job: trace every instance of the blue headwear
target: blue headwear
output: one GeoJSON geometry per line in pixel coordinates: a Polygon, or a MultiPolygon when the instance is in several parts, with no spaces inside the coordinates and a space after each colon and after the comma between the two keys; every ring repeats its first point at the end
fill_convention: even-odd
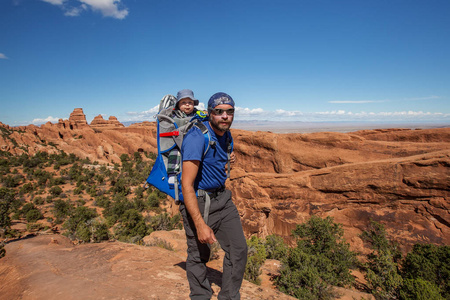
{"type": "Polygon", "coordinates": [[[227,104],[232,106],[233,108],[235,105],[235,103],[231,96],[228,95],[228,94],[221,92],[215,93],[217,94],[212,95],[208,102],[208,112],[209,112],[217,106],[223,104],[227,104]]]}

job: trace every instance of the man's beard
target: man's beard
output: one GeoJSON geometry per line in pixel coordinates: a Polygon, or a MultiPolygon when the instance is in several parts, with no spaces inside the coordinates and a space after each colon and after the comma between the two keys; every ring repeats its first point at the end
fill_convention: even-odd
{"type": "Polygon", "coordinates": [[[228,121],[217,121],[213,118],[210,118],[210,123],[211,127],[221,132],[225,132],[228,131],[231,126],[232,122],[232,120],[228,121]],[[224,123],[225,122],[228,124],[221,124],[219,123],[224,123]]]}

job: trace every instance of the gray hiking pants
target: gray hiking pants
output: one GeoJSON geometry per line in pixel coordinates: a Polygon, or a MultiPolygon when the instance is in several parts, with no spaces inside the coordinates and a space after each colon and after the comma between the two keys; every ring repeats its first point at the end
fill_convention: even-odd
{"type": "MultiPolygon", "coordinates": [[[[247,258],[247,246],[238,211],[231,198],[231,191],[225,190],[216,196],[211,196],[211,200],[208,223],[225,253],[223,264],[222,285],[218,297],[219,300],[232,299],[240,299],[240,295],[239,291],[243,280],[247,258]]],[[[209,245],[200,243],[197,238],[195,226],[183,203],[181,203],[179,209],[182,216],[187,239],[187,248],[186,272],[190,287],[190,298],[202,300],[210,299],[212,295],[212,290],[207,275],[207,269],[206,265],[210,256],[210,250],[209,245]]],[[[198,200],[200,210],[204,216],[205,197],[199,196],[198,200]]]]}

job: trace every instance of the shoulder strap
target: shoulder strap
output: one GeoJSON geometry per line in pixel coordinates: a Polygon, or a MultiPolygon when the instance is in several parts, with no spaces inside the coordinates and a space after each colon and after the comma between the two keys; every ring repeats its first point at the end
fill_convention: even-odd
{"type": "MultiPolygon", "coordinates": [[[[205,140],[205,149],[203,154],[203,158],[205,156],[207,152],[211,147],[214,148],[216,144],[216,142],[211,140],[211,137],[207,127],[204,123],[200,122],[197,122],[193,125],[200,129],[203,134],[204,134],[205,140]]],[[[233,149],[233,142],[230,131],[226,131],[227,138],[226,136],[227,152],[227,178],[230,178],[231,167],[230,156],[233,149]]]]}
{"type": "Polygon", "coordinates": [[[215,141],[212,141],[211,136],[207,127],[204,123],[200,122],[195,122],[194,125],[195,126],[200,129],[204,136],[205,140],[205,145],[204,150],[203,157],[205,156],[207,152],[211,147],[215,147],[216,143],[215,141]]]}

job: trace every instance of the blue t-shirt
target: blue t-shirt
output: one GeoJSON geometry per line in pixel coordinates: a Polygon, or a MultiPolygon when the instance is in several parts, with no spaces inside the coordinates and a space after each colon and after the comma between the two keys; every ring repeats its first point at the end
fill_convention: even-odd
{"type": "Polygon", "coordinates": [[[227,176],[225,169],[228,160],[227,153],[227,137],[232,137],[227,132],[221,137],[216,135],[214,131],[210,128],[209,122],[204,122],[211,136],[211,140],[216,142],[215,146],[211,146],[203,159],[203,155],[205,146],[205,138],[200,129],[194,126],[184,137],[181,150],[183,161],[189,161],[191,160],[200,161],[199,170],[194,185],[195,190],[200,189],[207,190],[219,188],[224,186],[227,176]]]}

